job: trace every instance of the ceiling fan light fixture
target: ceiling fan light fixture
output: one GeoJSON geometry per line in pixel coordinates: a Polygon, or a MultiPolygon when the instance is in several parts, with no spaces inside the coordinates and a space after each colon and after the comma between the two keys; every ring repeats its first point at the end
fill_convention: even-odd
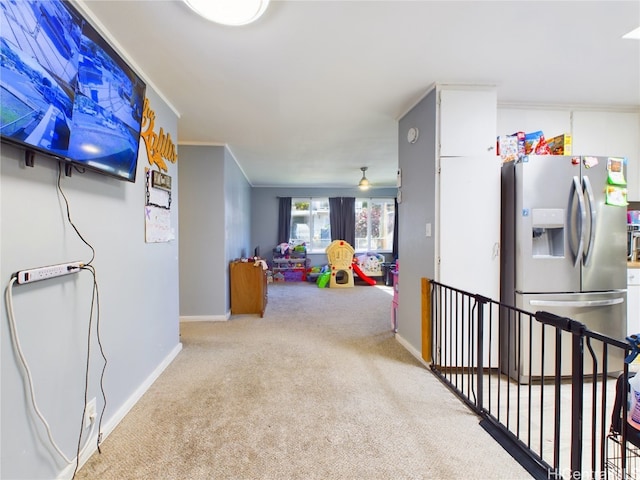
{"type": "Polygon", "coordinates": [[[368,190],[370,186],[370,182],[369,181],[366,177],[366,171],[369,167],[361,167],[362,175],[362,177],[358,185],[358,187],[362,190],[368,190]]]}
{"type": "Polygon", "coordinates": [[[269,3],[269,0],[183,0],[187,5],[199,15],[213,22],[225,25],[234,26],[246,25],[255,21],[264,13],[269,3]]]}

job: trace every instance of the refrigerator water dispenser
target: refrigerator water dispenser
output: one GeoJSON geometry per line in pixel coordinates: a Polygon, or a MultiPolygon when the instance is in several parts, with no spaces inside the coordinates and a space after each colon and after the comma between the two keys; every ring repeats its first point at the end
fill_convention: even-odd
{"type": "Polygon", "coordinates": [[[564,209],[532,209],[531,213],[532,227],[532,257],[564,257],[565,213],[564,209]]]}

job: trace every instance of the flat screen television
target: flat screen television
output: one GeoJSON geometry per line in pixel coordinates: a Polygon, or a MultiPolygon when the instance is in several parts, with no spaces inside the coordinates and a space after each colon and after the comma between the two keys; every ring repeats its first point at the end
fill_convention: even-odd
{"type": "Polygon", "coordinates": [[[70,2],[63,0],[3,0],[0,9],[0,136],[2,141],[23,147],[27,153],[36,152],[52,156],[69,164],[93,170],[124,180],[135,182],[142,114],[146,85],[70,2]]]}

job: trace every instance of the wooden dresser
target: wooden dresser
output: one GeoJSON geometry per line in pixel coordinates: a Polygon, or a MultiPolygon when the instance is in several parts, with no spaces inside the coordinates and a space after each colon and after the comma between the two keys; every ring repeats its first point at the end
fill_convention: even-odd
{"type": "Polygon", "coordinates": [[[259,314],[263,318],[267,303],[267,277],[266,272],[260,264],[254,266],[253,260],[248,262],[234,261],[230,263],[230,292],[231,314],[259,314]]]}

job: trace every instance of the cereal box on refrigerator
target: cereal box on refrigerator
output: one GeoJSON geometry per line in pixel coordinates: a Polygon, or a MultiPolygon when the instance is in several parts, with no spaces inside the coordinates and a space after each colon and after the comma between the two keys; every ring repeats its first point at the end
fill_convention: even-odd
{"type": "Polygon", "coordinates": [[[499,136],[497,144],[498,154],[501,158],[503,163],[517,160],[522,158],[525,154],[525,136],[524,132],[517,132],[510,135],[499,136]]]}

